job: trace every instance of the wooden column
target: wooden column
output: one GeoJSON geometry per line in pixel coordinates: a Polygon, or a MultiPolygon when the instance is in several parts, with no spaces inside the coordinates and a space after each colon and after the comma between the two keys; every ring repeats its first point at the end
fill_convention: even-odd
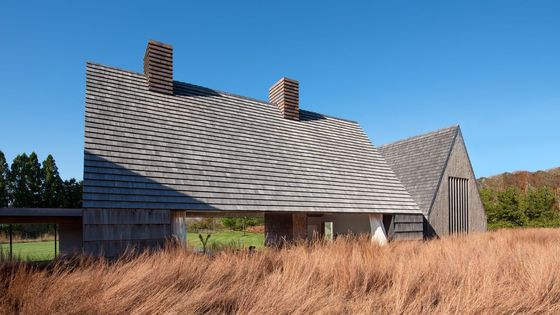
{"type": "Polygon", "coordinates": [[[12,236],[13,232],[12,228],[12,224],[9,224],[9,244],[10,260],[13,258],[13,238],[12,236]]]}
{"type": "Polygon", "coordinates": [[[171,211],[170,215],[171,221],[171,232],[172,236],[177,243],[181,246],[186,246],[187,238],[186,214],[185,211],[171,211]]]}
{"type": "Polygon", "coordinates": [[[293,237],[294,240],[305,239],[307,238],[307,214],[305,213],[293,213],[292,216],[292,223],[293,229],[292,233],[293,237]]]}
{"type": "Polygon", "coordinates": [[[56,260],[57,254],[57,225],[55,222],[54,227],[54,257],[56,260]]]}
{"type": "Polygon", "coordinates": [[[369,214],[369,219],[370,223],[371,231],[372,242],[378,243],[380,245],[385,245],[388,243],[387,236],[387,235],[384,228],[383,221],[383,215],[381,214],[369,214]]]}

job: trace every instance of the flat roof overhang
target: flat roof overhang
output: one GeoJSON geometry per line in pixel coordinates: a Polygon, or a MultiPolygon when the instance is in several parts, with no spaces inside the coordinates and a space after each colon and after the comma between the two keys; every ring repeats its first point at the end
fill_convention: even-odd
{"type": "Polygon", "coordinates": [[[45,223],[72,223],[81,222],[82,216],[82,209],[51,208],[0,208],[0,224],[5,224],[38,223],[36,224],[45,223]]]}

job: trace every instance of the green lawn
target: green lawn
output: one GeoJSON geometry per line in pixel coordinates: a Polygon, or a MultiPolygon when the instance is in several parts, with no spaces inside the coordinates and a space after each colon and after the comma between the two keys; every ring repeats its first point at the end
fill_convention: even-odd
{"type": "MultiPolygon", "coordinates": [[[[37,261],[52,260],[54,257],[54,241],[39,241],[37,242],[13,243],[13,251],[14,257],[20,260],[30,260],[37,261]]],[[[9,244],[0,244],[0,248],[4,255],[9,255],[9,244]]]]}
{"type": "MultiPolygon", "coordinates": [[[[264,246],[264,235],[261,233],[254,233],[248,232],[244,233],[240,231],[219,231],[221,232],[210,233],[211,236],[208,242],[208,247],[216,247],[226,246],[246,248],[253,246],[259,248],[264,246]]],[[[15,258],[22,260],[42,261],[54,259],[54,241],[39,241],[37,242],[13,243],[13,253],[15,258]]],[[[188,233],[187,238],[189,246],[199,248],[203,247],[200,241],[197,233],[188,233]]],[[[0,249],[4,255],[9,255],[9,244],[4,243],[0,245],[0,249]]],[[[206,238],[206,233],[202,235],[206,238]]]]}
{"type": "MultiPolygon", "coordinates": [[[[240,247],[247,248],[250,246],[254,246],[258,248],[264,246],[264,234],[260,233],[256,233],[246,232],[245,234],[241,231],[218,231],[220,232],[211,233],[210,232],[211,236],[208,242],[208,246],[212,248],[212,245],[225,246],[232,244],[234,244],[234,247],[240,247]]],[[[198,233],[188,233],[187,236],[188,245],[194,247],[201,248],[202,244],[199,238],[198,233]]],[[[207,234],[202,234],[203,236],[205,239],[207,234]]]]}

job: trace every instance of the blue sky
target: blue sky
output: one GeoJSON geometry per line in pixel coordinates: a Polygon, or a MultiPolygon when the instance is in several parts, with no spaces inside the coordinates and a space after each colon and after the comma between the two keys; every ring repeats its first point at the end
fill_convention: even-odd
{"type": "Polygon", "coordinates": [[[506,171],[546,169],[560,165],[560,1],[397,1],[331,2],[276,1],[270,4],[260,1],[193,2],[137,1],[86,2],[8,1],[0,11],[0,148],[10,161],[18,153],[36,151],[42,160],[51,152],[56,159],[62,176],[82,178],[85,83],[85,61],[91,61],[141,72],[146,40],[155,39],[174,45],[174,79],[265,100],[269,86],[283,75],[300,80],[301,108],[359,121],[376,145],[455,124],[461,125],[477,177],[506,171]]]}

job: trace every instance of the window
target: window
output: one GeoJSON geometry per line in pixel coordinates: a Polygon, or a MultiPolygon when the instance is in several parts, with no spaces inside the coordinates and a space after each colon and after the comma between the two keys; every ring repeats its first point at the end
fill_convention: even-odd
{"type": "Polygon", "coordinates": [[[468,195],[468,179],[455,177],[448,177],[449,195],[449,234],[468,233],[468,208],[469,204],[468,195]]]}

